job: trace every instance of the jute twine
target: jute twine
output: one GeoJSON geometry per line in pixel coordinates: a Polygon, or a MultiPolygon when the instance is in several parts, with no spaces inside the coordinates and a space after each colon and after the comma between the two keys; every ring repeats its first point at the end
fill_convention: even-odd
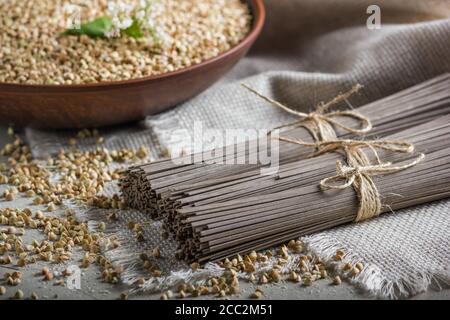
{"type": "Polygon", "coordinates": [[[336,139],[337,137],[334,127],[340,128],[350,133],[361,134],[369,132],[372,128],[371,121],[366,117],[360,114],[350,110],[342,111],[337,111],[327,112],[331,107],[343,101],[345,101],[352,95],[359,91],[363,87],[360,85],[355,85],[352,89],[345,93],[339,95],[327,103],[320,103],[312,113],[305,113],[294,110],[273,99],[269,98],[246,84],[240,84],[245,88],[274,106],[280,108],[288,113],[299,117],[300,119],[294,122],[277,127],[272,130],[296,126],[301,126],[307,129],[313,137],[315,141],[324,141],[336,139]],[[340,117],[345,117],[354,119],[360,122],[361,127],[360,129],[356,129],[343,124],[337,119],[340,117]]]}
{"type": "Polygon", "coordinates": [[[326,112],[331,106],[345,100],[360,89],[361,85],[356,85],[348,92],[338,96],[326,104],[320,104],[314,112],[308,114],[292,110],[279,102],[265,96],[248,86],[244,84],[242,86],[272,104],[291,114],[301,117],[298,121],[278,127],[273,130],[291,126],[304,126],[311,134],[316,142],[311,143],[286,137],[276,137],[281,141],[292,143],[304,146],[314,147],[317,151],[311,155],[316,156],[331,152],[344,151],[346,157],[347,165],[343,165],[341,161],[337,161],[336,167],[337,175],[320,180],[320,187],[324,190],[332,189],[342,190],[353,186],[359,200],[359,208],[354,222],[360,222],[378,216],[382,209],[381,197],[377,187],[371,176],[393,173],[408,169],[416,165],[424,159],[425,155],[421,154],[411,162],[403,165],[394,165],[389,162],[383,162],[380,158],[377,150],[406,153],[411,153],[415,150],[413,145],[405,141],[379,140],[367,141],[338,139],[333,127],[339,127],[349,132],[357,134],[366,133],[372,129],[371,120],[353,111],[326,112]],[[362,125],[362,129],[354,129],[342,124],[334,118],[338,116],[351,117],[360,121],[362,125]],[[372,165],[364,149],[370,149],[377,163],[372,165]]]}
{"type": "Polygon", "coordinates": [[[301,140],[286,138],[280,138],[281,140],[299,145],[317,148],[319,150],[312,155],[317,156],[325,153],[343,150],[345,154],[348,165],[344,167],[340,161],[337,162],[337,175],[321,180],[320,185],[323,190],[334,189],[341,190],[353,186],[357,194],[360,204],[355,221],[357,222],[369,219],[379,215],[382,208],[379,192],[372,178],[373,175],[385,174],[392,173],[407,169],[416,165],[425,158],[422,153],[417,158],[410,163],[403,165],[395,166],[388,162],[382,162],[377,150],[406,153],[412,153],[414,150],[414,145],[405,141],[385,140],[362,141],[358,140],[334,140],[312,143],[305,142],[301,140]],[[376,165],[372,165],[363,148],[367,148],[371,150],[376,161],[376,165]],[[333,184],[338,181],[345,181],[341,184],[333,184]]]}
{"type": "Polygon", "coordinates": [[[373,175],[387,174],[401,171],[415,166],[425,158],[425,154],[420,154],[416,159],[411,162],[404,165],[394,165],[388,162],[372,165],[369,163],[361,164],[361,158],[355,157],[352,156],[347,158],[348,166],[343,166],[341,162],[337,160],[337,175],[321,180],[320,185],[322,189],[333,189],[342,190],[352,186],[356,192],[360,203],[355,223],[378,216],[381,213],[382,205],[379,192],[372,178],[373,175]],[[341,184],[333,184],[339,181],[345,181],[341,184]]]}

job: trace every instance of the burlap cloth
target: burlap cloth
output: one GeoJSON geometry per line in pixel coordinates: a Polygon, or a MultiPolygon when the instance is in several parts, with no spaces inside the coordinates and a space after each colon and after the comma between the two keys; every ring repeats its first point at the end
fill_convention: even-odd
{"type": "MultiPolygon", "coordinates": [[[[366,26],[366,9],[373,1],[357,0],[266,0],[268,16],[266,27],[250,55],[244,59],[219,83],[194,99],[160,115],[150,117],[142,123],[104,130],[107,147],[114,148],[149,145],[155,159],[166,147],[169,151],[179,147],[180,141],[174,141],[170,132],[176,129],[192,130],[194,121],[202,121],[204,127],[217,129],[234,128],[271,128],[292,119],[283,112],[269,106],[241,88],[238,83],[243,80],[264,93],[302,111],[309,111],[317,102],[328,99],[358,83],[365,87],[361,93],[351,99],[352,106],[358,106],[393,93],[450,70],[450,4],[448,0],[388,0],[375,2],[381,7],[381,29],[369,30],[366,26]]],[[[346,260],[365,263],[366,269],[351,281],[377,296],[386,297],[406,297],[425,290],[432,285],[447,286],[450,282],[450,199],[388,214],[370,221],[345,226],[310,236],[304,239],[312,251],[329,262],[336,249],[343,249],[348,253],[346,260]]],[[[129,268],[123,280],[130,283],[141,273],[136,256],[138,251],[160,245],[166,258],[165,278],[149,279],[143,289],[159,289],[175,283],[181,279],[200,279],[219,270],[210,264],[203,272],[192,274],[185,265],[170,258],[175,246],[171,241],[161,242],[159,236],[160,226],[154,221],[146,230],[147,243],[137,244],[124,226],[125,220],[111,227],[110,231],[118,234],[127,245],[121,250],[109,253],[114,260],[125,264],[129,268]]],[[[35,156],[42,157],[65,146],[66,137],[72,134],[27,130],[27,135],[35,156]]],[[[149,219],[138,212],[130,211],[126,213],[140,221],[149,219]]],[[[101,219],[101,209],[88,216],[101,219]]],[[[83,147],[91,148],[94,144],[87,141],[83,147]]]]}

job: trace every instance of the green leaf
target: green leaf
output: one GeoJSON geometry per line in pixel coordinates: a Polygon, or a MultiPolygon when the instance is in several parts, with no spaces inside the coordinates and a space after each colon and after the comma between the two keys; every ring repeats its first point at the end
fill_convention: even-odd
{"type": "Polygon", "coordinates": [[[108,32],[112,29],[112,22],[110,18],[106,17],[101,17],[89,22],[81,24],[80,28],[75,28],[69,29],[64,32],[65,35],[87,35],[91,37],[105,37],[108,32]]]}
{"type": "Polygon", "coordinates": [[[144,34],[142,30],[141,25],[137,19],[133,18],[133,22],[131,26],[121,32],[131,37],[136,39],[144,37],[144,34]]]}

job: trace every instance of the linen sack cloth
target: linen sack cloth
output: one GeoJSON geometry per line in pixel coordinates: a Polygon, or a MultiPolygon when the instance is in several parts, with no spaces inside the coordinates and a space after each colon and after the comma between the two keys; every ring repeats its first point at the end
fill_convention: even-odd
{"type": "MultiPolygon", "coordinates": [[[[107,148],[136,147],[143,144],[150,148],[155,159],[166,149],[171,152],[183,147],[189,148],[185,140],[174,140],[174,130],[184,129],[193,136],[194,122],[201,122],[204,129],[262,128],[269,129],[295,119],[280,110],[275,108],[241,88],[240,83],[245,82],[263,93],[295,109],[306,112],[310,111],[321,101],[327,101],[357,83],[364,85],[364,89],[347,102],[355,107],[394,93],[450,70],[450,4],[448,0],[420,1],[385,0],[375,2],[381,10],[381,29],[369,29],[365,23],[369,15],[366,11],[373,1],[339,0],[266,0],[268,18],[264,31],[251,52],[224,79],[202,94],[162,114],[150,117],[141,123],[103,130],[107,148]]],[[[366,268],[356,277],[349,280],[378,297],[402,298],[419,293],[433,285],[448,286],[450,282],[450,199],[388,214],[366,222],[344,226],[303,238],[310,250],[332,265],[332,256],[338,248],[346,251],[345,261],[362,262],[366,268]]],[[[110,257],[128,266],[124,281],[131,283],[140,271],[135,252],[139,249],[151,248],[156,244],[162,246],[163,256],[172,254],[177,244],[159,239],[160,222],[153,222],[146,230],[146,243],[140,244],[134,243],[123,222],[109,230],[129,243],[121,252],[110,251],[110,257]]],[[[220,271],[210,263],[201,272],[193,273],[182,263],[169,258],[164,262],[168,270],[162,280],[148,280],[143,289],[159,289],[173,284],[182,279],[199,279],[220,271]]],[[[71,132],[56,133],[27,129],[27,136],[35,156],[44,157],[66,147],[71,132]]],[[[150,220],[141,213],[131,210],[126,213],[138,220],[150,220]]],[[[83,141],[82,148],[95,148],[95,142],[83,141]]],[[[103,215],[97,211],[90,217],[103,215]]],[[[345,277],[345,271],[335,269],[345,277]]]]}

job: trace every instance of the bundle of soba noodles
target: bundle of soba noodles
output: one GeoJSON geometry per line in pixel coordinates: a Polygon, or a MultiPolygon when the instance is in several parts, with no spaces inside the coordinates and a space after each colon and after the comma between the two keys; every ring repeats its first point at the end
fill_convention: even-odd
{"type": "MultiPolygon", "coordinates": [[[[202,261],[215,260],[236,254],[269,247],[296,237],[342,224],[371,218],[381,213],[449,196],[450,188],[450,119],[447,115],[450,111],[450,75],[442,76],[352,111],[351,116],[341,111],[330,123],[335,133],[323,140],[311,133],[311,128],[297,126],[285,131],[274,151],[279,153],[279,168],[275,174],[261,175],[262,164],[225,165],[201,163],[178,164],[167,160],[130,168],[121,180],[123,195],[131,207],[146,211],[154,217],[162,218],[168,231],[180,242],[179,258],[202,261]],[[336,160],[339,164],[336,171],[336,160]]],[[[247,157],[262,151],[257,148],[236,148],[243,153],[234,157],[247,157]]],[[[218,155],[225,158],[226,152],[218,155]]]]}

